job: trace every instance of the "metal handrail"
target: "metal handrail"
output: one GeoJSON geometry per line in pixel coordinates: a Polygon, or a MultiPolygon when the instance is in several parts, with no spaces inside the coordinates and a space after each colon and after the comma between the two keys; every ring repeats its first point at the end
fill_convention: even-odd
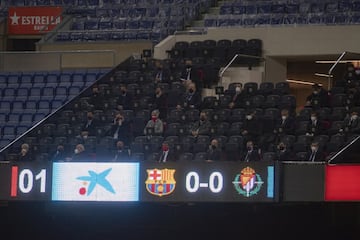
{"type": "Polygon", "coordinates": [[[335,159],[340,155],[352,145],[360,138],[360,135],[356,137],[350,142],[339,151],[335,154],[332,156],[331,157],[328,161],[327,163],[329,164],[333,164],[331,162],[335,159]]]}
{"type": "Polygon", "coordinates": [[[223,75],[225,72],[238,57],[242,57],[253,58],[263,60],[265,60],[265,58],[257,56],[242,54],[235,54],[234,56],[229,62],[226,66],[219,71],[219,76],[220,80],[219,82],[220,84],[223,76],[223,75]]]}

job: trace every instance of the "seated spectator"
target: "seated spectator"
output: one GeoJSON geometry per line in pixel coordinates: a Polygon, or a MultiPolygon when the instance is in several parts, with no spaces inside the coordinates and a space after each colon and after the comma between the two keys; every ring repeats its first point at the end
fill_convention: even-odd
{"type": "Polygon", "coordinates": [[[33,160],[33,155],[30,148],[30,145],[26,143],[23,143],[21,146],[21,148],[20,152],[18,156],[18,160],[21,161],[33,161],[34,159],[33,160]]]}
{"type": "Polygon", "coordinates": [[[170,83],[170,78],[171,74],[170,69],[164,67],[164,65],[162,61],[160,60],[156,60],[155,64],[155,68],[156,68],[154,72],[154,82],[155,84],[160,83],[170,83]]]}
{"type": "Polygon", "coordinates": [[[76,143],[79,144],[86,144],[86,140],[87,140],[89,136],[89,132],[85,130],[82,130],[79,135],[76,136],[76,143]]]}
{"type": "Polygon", "coordinates": [[[81,129],[81,131],[85,131],[89,133],[87,134],[90,136],[95,136],[96,134],[97,127],[99,126],[98,120],[96,119],[95,119],[93,111],[88,111],[87,114],[87,118],[83,125],[81,129]]]}
{"type": "Polygon", "coordinates": [[[356,87],[348,88],[346,91],[347,96],[345,101],[344,105],[347,111],[350,112],[353,107],[355,107],[360,106],[360,95],[359,86],[356,87]]]}
{"type": "Polygon", "coordinates": [[[207,153],[206,158],[207,161],[220,161],[222,157],[222,153],[221,148],[217,139],[212,139],[208,149],[206,153],[207,153]]]}
{"type": "Polygon", "coordinates": [[[284,142],[280,142],[277,146],[276,152],[277,154],[277,160],[280,161],[290,161],[295,160],[295,155],[293,151],[287,147],[287,146],[284,142]]]}
{"type": "Polygon", "coordinates": [[[126,84],[122,84],[120,87],[120,94],[117,99],[116,104],[117,102],[117,110],[126,110],[133,109],[133,103],[134,97],[132,93],[128,92],[128,90],[126,84]]]}
{"type": "Polygon", "coordinates": [[[182,69],[180,75],[180,79],[184,84],[186,87],[192,83],[194,83],[196,87],[199,91],[201,91],[203,86],[202,79],[201,75],[199,70],[193,67],[193,64],[191,59],[186,59],[184,68],[182,69]]]}
{"type": "Polygon", "coordinates": [[[166,120],[167,116],[168,106],[167,93],[164,93],[163,89],[161,87],[157,86],[155,90],[155,94],[153,108],[159,110],[159,116],[163,121],[166,120]]]}
{"type": "Polygon", "coordinates": [[[170,148],[169,143],[166,141],[165,140],[162,144],[161,151],[160,149],[159,156],[159,162],[165,163],[166,162],[171,162],[176,161],[177,157],[175,152],[171,149],[170,148]]]}
{"type": "Polygon", "coordinates": [[[177,109],[199,109],[202,103],[202,96],[200,91],[199,91],[194,83],[190,83],[187,88],[186,92],[183,95],[179,100],[178,102],[177,109]]]}
{"type": "Polygon", "coordinates": [[[229,108],[231,109],[236,108],[245,108],[247,107],[245,103],[248,98],[249,98],[247,94],[243,91],[243,87],[241,83],[239,83],[235,88],[235,92],[230,92],[229,95],[231,96],[231,100],[229,104],[229,108]]]}
{"type": "Polygon", "coordinates": [[[82,144],[77,144],[74,150],[74,153],[71,159],[70,160],[74,162],[82,162],[91,161],[91,159],[89,155],[86,151],[85,146],[82,144]]]}
{"type": "Polygon", "coordinates": [[[259,149],[255,146],[253,141],[247,141],[246,144],[246,150],[241,154],[240,161],[248,162],[259,161],[261,160],[261,154],[260,149],[259,149]]]}
{"type": "Polygon", "coordinates": [[[326,156],[325,152],[321,149],[319,147],[319,143],[317,142],[312,142],[310,146],[310,148],[307,154],[307,157],[308,161],[313,162],[318,162],[325,161],[326,157],[326,156]]]}
{"type": "Polygon", "coordinates": [[[287,109],[282,109],[280,119],[277,119],[274,131],[274,134],[276,134],[278,138],[276,139],[280,139],[282,137],[280,136],[289,135],[294,135],[295,131],[295,119],[291,116],[289,114],[289,110],[287,109]]]}
{"type": "Polygon", "coordinates": [[[119,140],[116,143],[116,149],[112,161],[116,162],[120,162],[129,161],[130,155],[129,149],[125,146],[123,141],[119,140]]]}
{"type": "Polygon", "coordinates": [[[324,134],[326,133],[326,129],[325,124],[322,120],[318,118],[318,115],[314,110],[311,114],[309,122],[308,122],[306,135],[312,137],[324,134]]]}
{"type": "Polygon", "coordinates": [[[89,97],[91,98],[88,101],[88,103],[92,109],[103,109],[104,103],[104,98],[103,94],[99,91],[99,89],[97,85],[94,85],[92,88],[92,93],[89,97]]]}
{"type": "Polygon", "coordinates": [[[260,119],[256,116],[256,110],[249,110],[247,113],[246,118],[244,122],[243,127],[241,130],[241,134],[244,138],[245,142],[250,141],[257,143],[259,139],[259,138],[262,134],[262,123],[260,119]]]}
{"type": "Polygon", "coordinates": [[[153,135],[163,135],[164,129],[164,125],[163,121],[159,118],[160,112],[159,114],[159,110],[153,110],[151,114],[151,119],[147,122],[145,127],[144,130],[144,135],[152,136],[153,135]]]}
{"type": "Polygon", "coordinates": [[[342,128],[339,129],[339,133],[344,134],[346,138],[351,138],[349,137],[355,136],[360,134],[360,122],[359,118],[358,113],[357,111],[352,111],[351,114],[346,116],[343,122],[343,124],[342,128]]]}
{"type": "Polygon", "coordinates": [[[114,119],[113,123],[110,128],[106,135],[110,136],[114,139],[114,143],[121,141],[123,142],[125,146],[129,146],[130,142],[132,138],[132,129],[131,122],[127,119],[126,119],[124,115],[120,112],[121,113],[117,113],[114,119]]]}
{"type": "Polygon", "coordinates": [[[201,111],[200,113],[199,120],[189,124],[189,132],[192,136],[196,137],[200,135],[208,135],[210,131],[211,127],[211,122],[208,118],[207,114],[205,111],[201,111]]]}
{"type": "Polygon", "coordinates": [[[55,153],[52,154],[50,161],[54,162],[61,161],[65,161],[67,156],[66,157],[65,146],[62,144],[58,144],[56,149],[55,153]]]}
{"type": "Polygon", "coordinates": [[[307,96],[306,100],[305,107],[310,107],[314,109],[318,109],[324,107],[328,107],[329,105],[329,100],[328,91],[325,90],[321,85],[317,84],[313,84],[312,89],[313,87],[313,92],[309,95],[307,96]]]}

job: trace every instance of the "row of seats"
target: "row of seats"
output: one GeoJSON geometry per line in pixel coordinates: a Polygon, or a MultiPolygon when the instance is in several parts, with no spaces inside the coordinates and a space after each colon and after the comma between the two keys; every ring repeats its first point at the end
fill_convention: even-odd
{"type": "Polygon", "coordinates": [[[331,14],[310,14],[306,15],[294,14],[285,15],[277,14],[272,14],[242,15],[215,15],[209,14],[205,16],[204,21],[204,27],[249,27],[277,25],[327,25],[345,25],[360,24],[360,13],[355,13],[351,15],[344,13],[333,13],[331,14]]]}
{"type": "Polygon", "coordinates": [[[360,12],[360,2],[355,0],[351,1],[334,0],[330,0],[325,2],[309,0],[293,1],[282,0],[278,1],[248,1],[236,0],[234,1],[223,2],[220,7],[220,14],[262,14],[266,13],[271,14],[290,14],[301,13],[305,14],[310,13],[332,13],[345,12],[349,13],[354,12],[360,12]]]}

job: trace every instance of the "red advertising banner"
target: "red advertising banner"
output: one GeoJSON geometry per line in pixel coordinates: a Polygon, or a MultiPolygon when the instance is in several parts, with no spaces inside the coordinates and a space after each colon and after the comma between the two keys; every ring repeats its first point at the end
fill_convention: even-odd
{"type": "Polygon", "coordinates": [[[343,165],[341,166],[338,165],[334,166],[326,166],[325,179],[325,201],[360,201],[360,165],[343,165]]]}
{"type": "Polygon", "coordinates": [[[62,18],[62,7],[9,7],[8,14],[8,34],[33,34],[37,35],[39,34],[43,34],[52,30],[55,26],[61,22],[62,18]]]}

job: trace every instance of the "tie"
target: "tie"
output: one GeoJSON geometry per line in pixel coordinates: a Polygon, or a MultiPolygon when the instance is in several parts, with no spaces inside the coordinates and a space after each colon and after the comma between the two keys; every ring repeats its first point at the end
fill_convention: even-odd
{"type": "Polygon", "coordinates": [[[249,162],[250,155],[250,151],[249,153],[248,151],[245,157],[245,162],[249,162]]]}
{"type": "Polygon", "coordinates": [[[190,71],[191,73],[190,69],[187,69],[187,80],[190,80],[190,71]]]}
{"type": "Polygon", "coordinates": [[[309,160],[313,162],[314,161],[316,152],[312,152],[309,160]]]}
{"type": "Polygon", "coordinates": [[[165,152],[163,151],[160,157],[159,162],[164,162],[165,154],[165,152]]]}

